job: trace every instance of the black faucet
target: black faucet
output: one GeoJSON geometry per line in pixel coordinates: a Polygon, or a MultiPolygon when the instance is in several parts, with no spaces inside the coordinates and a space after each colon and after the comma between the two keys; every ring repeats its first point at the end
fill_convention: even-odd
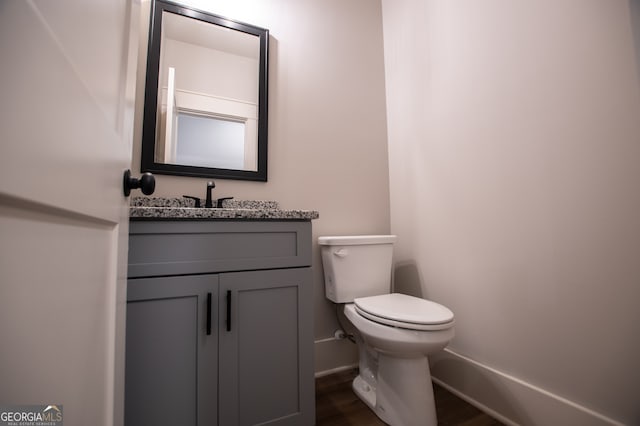
{"type": "Polygon", "coordinates": [[[212,196],[212,191],[214,187],[215,189],[215,184],[213,181],[209,181],[207,184],[205,207],[206,208],[211,208],[213,207],[212,196]]]}

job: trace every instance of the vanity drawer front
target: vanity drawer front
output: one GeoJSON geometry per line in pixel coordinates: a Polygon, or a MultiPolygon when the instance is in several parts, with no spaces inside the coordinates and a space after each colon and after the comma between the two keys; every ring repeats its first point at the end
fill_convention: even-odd
{"type": "Polygon", "coordinates": [[[139,277],[179,275],[219,272],[311,266],[311,223],[307,221],[241,222],[189,221],[132,221],[130,225],[128,278],[139,277]]]}

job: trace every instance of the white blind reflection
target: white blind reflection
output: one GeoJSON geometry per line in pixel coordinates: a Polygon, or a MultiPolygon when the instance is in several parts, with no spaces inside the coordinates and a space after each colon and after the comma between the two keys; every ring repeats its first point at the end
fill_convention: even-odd
{"type": "Polygon", "coordinates": [[[178,115],[176,155],[175,162],[178,164],[239,170],[244,169],[245,157],[244,147],[245,143],[245,123],[216,117],[189,114],[180,112],[178,115]]]}

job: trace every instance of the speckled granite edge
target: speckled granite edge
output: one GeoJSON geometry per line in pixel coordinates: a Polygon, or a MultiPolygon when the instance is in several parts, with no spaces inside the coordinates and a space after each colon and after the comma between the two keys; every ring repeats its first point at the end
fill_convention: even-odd
{"type": "Polygon", "coordinates": [[[228,200],[223,200],[222,203],[223,208],[236,209],[279,209],[279,205],[276,201],[256,200],[239,200],[232,199],[228,200]]]}
{"type": "Polygon", "coordinates": [[[223,208],[194,208],[194,200],[176,197],[132,197],[130,204],[130,219],[207,219],[211,220],[224,219],[269,220],[311,220],[319,218],[319,213],[315,211],[303,210],[280,210],[277,201],[251,200],[238,200],[232,199],[223,201],[223,208]]]}
{"type": "Polygon", "coordinates": [[[320,218],[318,211],[300,210],[258,209],[212,208],[165,207],[130,207],[130,216],[131,220],[142,219],[195,219],[216,220],[221,219],[260,220],[311,220],[320,218]]]}
{"type": "MultiPolygon", "coordinates": [[[[194,200],[192,199],[175,197],[133,197],[130,202],[130,207],[165,207],[178,208],[183,207],[187,208],[194,207],[194,200]]],[[[279,205],[276,201],[258,200],[244,200],[228,199],[222,201],[223,208],[234,209],[278,209],[279,205]]],[[[201,205],[204,205],[205,200],[201,198],[201,205]]]]}

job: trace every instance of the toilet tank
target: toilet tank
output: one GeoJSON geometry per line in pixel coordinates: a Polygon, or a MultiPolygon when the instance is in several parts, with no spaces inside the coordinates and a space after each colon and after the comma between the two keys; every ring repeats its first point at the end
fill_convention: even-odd
{"type": "Polygon", "coordinates": [[[364,235],[362,236],[333,236],[319,237],[318,241],[320,246],[325,280],[325,293],[326,297],[336,303],[350,303],[356,298],[390,293],[392,267],[393,245],[396,239],[396,235],[364,235]]]}

